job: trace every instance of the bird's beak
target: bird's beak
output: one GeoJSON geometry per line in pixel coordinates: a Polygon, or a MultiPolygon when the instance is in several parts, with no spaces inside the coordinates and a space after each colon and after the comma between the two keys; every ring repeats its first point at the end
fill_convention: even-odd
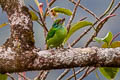
{"type": "Polygon", "coordinates": [[[60,24],[63,24],[65,20],[65,18],[63,18],[60,22],[60,24]]]}

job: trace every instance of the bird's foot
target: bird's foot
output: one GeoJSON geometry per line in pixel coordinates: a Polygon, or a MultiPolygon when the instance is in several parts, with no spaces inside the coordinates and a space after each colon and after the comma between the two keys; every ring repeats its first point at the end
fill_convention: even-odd
{"type": "Polygon", "coordinates": [[[72,48],[70,44],[70,43],[67,42],[68,49],[71,49],[72,48]]]}

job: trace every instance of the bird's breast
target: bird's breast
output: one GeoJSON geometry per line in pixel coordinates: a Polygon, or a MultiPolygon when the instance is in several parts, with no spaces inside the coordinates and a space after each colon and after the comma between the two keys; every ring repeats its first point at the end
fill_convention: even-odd
{"type": "Polygon", "coordinates": [[[66,37],[67,33],[67,31],[65,27],[63,27],[59,29],[56,33],[57,35],[56,36],[60,37],[58,38],[62,37],[66,37]]]}

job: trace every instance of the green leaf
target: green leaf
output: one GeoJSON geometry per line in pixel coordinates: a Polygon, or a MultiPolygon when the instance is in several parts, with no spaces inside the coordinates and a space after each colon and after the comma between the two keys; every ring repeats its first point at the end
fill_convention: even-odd
{"type": "Polygon", "coordinates": [[[108,32],[106,36],[103,38],[101,38],[102,41],[108,44],[110,43],[113,37],[113,34],[110,32],[108,32]]]}
{"type": "Polygon", "coordinates": [[[38,7],[39,5],[39,4],[38,0],[34,0],[34,2],[35,2],[38,7]]]}
{"type": "Polygon", "coordinates": [[[0,80],[7,80],[8,76],[5,74],[0,74],[0,80]]]}
{"type": "Polygon", "coordinates": [[[58,13],[60,13],[70,16],[72,15],[72,11],[68,9],[65,8],[55,7],[50,10],[53,10],[58,13]]]}
{"type": "Polygon", "coordinates": [[[30,12],[31,17],[33,21],[37,21],[38,19],[38,17],[34,11],[30,10],[29,12],[30,12]]]}
{"type": "Polygon", "coordinates": [[[106,36],[103,38],[101,38],[95,37],[94,40],[99,43],[102,41],[105,43],[101,46],[104,48],[107,48],[111,46],[110,43],[112,40],[113,36],[112,32],[108,32],[106,36]]]}
{"type": "Polygon", "coordinates": [[[119,68],[114,68],[110,67],[112,68],[105,67],[103,68],[99,68],[99,70],[102,74],[102,75],[108,79],[114,79],[116,75],[119,71],[119,68]]]}
{"type": "MultiPolygon", "coordinates": [[[[112,42],[112,44],[110,46],[110,48],[113,48],[120,47],[120,41],[116,41],[112,42]]],[[[108,47],[107,43],[104,43],[102,46],[102,48],[107,48],[108,47]]]]}
{"type": "Polygon", "coordinates": [[[101,38],[95,37],[94,40],[99,43],[102,42],[101,38]]]}
{"type": "Polygon", "coordinates": [[[77,22],[71,26],[71,27],[68,34],[67,35],[67,36],[64,41],[64,43],[70,38],[72,34],[76,32],[78,30],[82,28],[87,26],[92,25],[92,23],[87,21],[81,21],[77,22]]]}
{"type": "MultiPolygon", "coordinates": [[[[108,48],[108,44],[104,42],[102,45],[102,48],[108,48]]],[[[110,46],[109,45],[109,47],[110,47],[110,46]]]]}
{"type": "Polygon", "coordinates": [[[112,41],[111,48],[113,48],[120,47],[120,41],[114,41],[113,43],[112,41]]]}
{"type": "Polygon", "coordinates": [[[8,23],[4,23],[0,25],[0,29],[1,28],[8,25],[8,23]]]}

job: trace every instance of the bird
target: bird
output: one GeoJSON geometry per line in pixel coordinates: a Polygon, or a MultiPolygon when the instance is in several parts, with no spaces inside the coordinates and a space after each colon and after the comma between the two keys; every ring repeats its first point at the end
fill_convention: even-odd
{"type": "Polygon", "coordinates": [[[65,20],[65,18],[61,19],[58,19],[54,21],[52,26],[50,30],[48,32],[46,39],[47,49],[52,48],[58,48],[59,46],[59,49],[61,45],[62,47],[62,44],[67,35],[67,30],[65,26],[63,25],[65,20]]]}

